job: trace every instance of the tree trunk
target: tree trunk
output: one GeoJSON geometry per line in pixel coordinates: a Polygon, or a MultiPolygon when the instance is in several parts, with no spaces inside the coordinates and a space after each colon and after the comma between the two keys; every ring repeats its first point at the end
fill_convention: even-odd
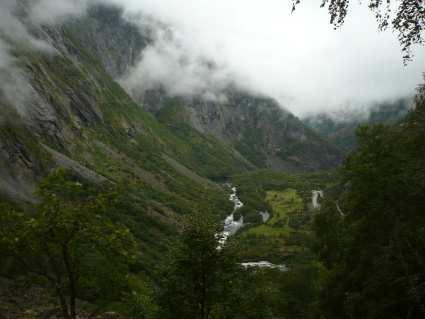
{"type": "Polygon", "coordinates": [[[70,316],[68,307],[66,299],[64,294],[62,290],[62,277],[56,262],[55,261],[51,256],[49,249],[47,245],[45,245],[45,249],[48,259],[49,265],[51,269],[55,276],[55,289],[59,300],[62,313],[63,317],[66,319],[70,319],[70,316]]]}
{"type": "Polygon", "coordinates": [[[76,280],[74,271],[71,260],[71,257],[69,253],[69,248],[67,244],[63,244],[62,247],[63,258],[67,272],[69,283],[69,288],[70,310],[70,315],[71,319],[76,319],[76,280]]]}
{"type": "Polygon", "coordinates": [[[206,319],[208,318],[208,314],[206,312],[207,293],[207,275],[204,270],[202,274],[202,279],[201,298],[201,317],[202,319],[206,319]]]}
{"type": "Polygon", "coordinates": [[[62,292],[60,287],[58,286],[57,285],[56,290],[60,303],[62,314],[65,319],[69,319],[71,318],[69,314],[68,307],[66,300],[62,292]]]}

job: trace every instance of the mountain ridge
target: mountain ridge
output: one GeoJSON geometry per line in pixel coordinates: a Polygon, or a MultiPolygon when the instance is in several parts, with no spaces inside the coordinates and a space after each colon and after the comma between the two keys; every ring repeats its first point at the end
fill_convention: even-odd
{"type": "Polygon", "coordinates": [[[323,112],[307,116],[302,119],[303,123],[322,136],[338,148],[342,153],[346,155],[355,148],[357,143],[356,136],[356,131],[358,126],[368,124],[368,125],[383,124],[389,125],[398,123],[407,116],[414,108],[414,102],[412,97],[403,97],[396,100],[373,104],[367,110],[358,111],[354,113],[350,110],[338,112],[338,111],[332,113],[323,112]]]}

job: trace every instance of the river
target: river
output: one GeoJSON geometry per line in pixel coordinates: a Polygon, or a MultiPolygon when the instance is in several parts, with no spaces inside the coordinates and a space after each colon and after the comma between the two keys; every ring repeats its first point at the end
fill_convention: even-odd
{"type": "Polygon", "coordinates": [[[223,246],[229,237],[235,234],[238,230],[244,226],[243,215],[237,220],[235,220],[235,212],[241,208],[245,205],[240,201],[237,195],[237,191],[236,187],[231,187],[232,192],[229,197],[229,199],[234,205],[233,210],[231,214],[227,216],[224,222],[224,229],[220,234],[219,247],[223,246]]]}

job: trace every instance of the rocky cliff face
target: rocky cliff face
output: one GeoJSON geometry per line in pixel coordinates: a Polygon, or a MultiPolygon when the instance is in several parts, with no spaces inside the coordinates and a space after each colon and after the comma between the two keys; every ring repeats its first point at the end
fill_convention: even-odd
{"type": "Polygon", "coordinates": [[[143,49],[151,42],[150,37],[150,30],[146,28],[143,29],[125,20],[123,16],[123,11],[118,7],[113,6],[97,5],[88,9],[87,15],[73,21],[68,22],[67,27],[73,37],[91,54],[98,59],[99,62],[112,77],[116,79],[126,74],[129,70],[138,60],[143,49]]]}
{"type": "Polygon", "coordinates": [[[227,92],[225,102],[207,101],[194,98],[168,98],[156,91],[150,92],[144,96],[144,107],[157,116],[159,120],[169,123],[186,122],[201,133],[213,136],[222,142],[234,148],[244,157],[257,168],[269,168],[277,170],[311,170],[328,168],[337,165],[341,159],[339,151],[300,121],[297,117],[281,108],[275,101],[271,99],[232,89],[227,92]]]}
{"type": "Polygon", "coordinates": [[[35,137],[29,129],[23,122],[19,120],[19,116],[13,108],[6,104],[0,102],[1,115],[0,116],[0,198],[5,195],[19,201],[33,201],[34,197],[33,194],[34,188],[40,176],[51,167],[50,159],[48,155],[42,148],[35,137]]]}

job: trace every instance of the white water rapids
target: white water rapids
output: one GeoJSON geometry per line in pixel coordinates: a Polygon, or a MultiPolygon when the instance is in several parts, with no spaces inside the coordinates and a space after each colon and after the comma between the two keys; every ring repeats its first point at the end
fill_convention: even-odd
{"type": "Polygon", "coordinates": [[[323,191],[319,190],[313,190],[312,193],[312,205],[313,209],[319,209],[321,206],[319,202],[319,199],[322,198],[322,199],[324,198],[324,194],[323,191]]]}
{"type": "Polygon", "coordinates": [[[234,215],[237,210],[243,207],[244,204],[241,202],[237,195],[237,191],[236,187],[231,187],[232,192],[229,197],[229,200],[234,203],[234,207],[232,213],[225,218],[224,225],[224,229],[220,234],[219,247],[223,246],[229,237],[235,234],[238,230],[244,226],[243,216],[240,217],[239,220],[235,220],[234,215]]]}
{"type": "Polygon", "coordinates": [[[255,267],[262,268],[277,269],[281,271],[288,271],[288,267],[287,266],[283,264],[279,265],[273,264],[267,261],[261,261],[257,262],[246,262],[241,264],[243,267],[248,268],[255,267]]]}

